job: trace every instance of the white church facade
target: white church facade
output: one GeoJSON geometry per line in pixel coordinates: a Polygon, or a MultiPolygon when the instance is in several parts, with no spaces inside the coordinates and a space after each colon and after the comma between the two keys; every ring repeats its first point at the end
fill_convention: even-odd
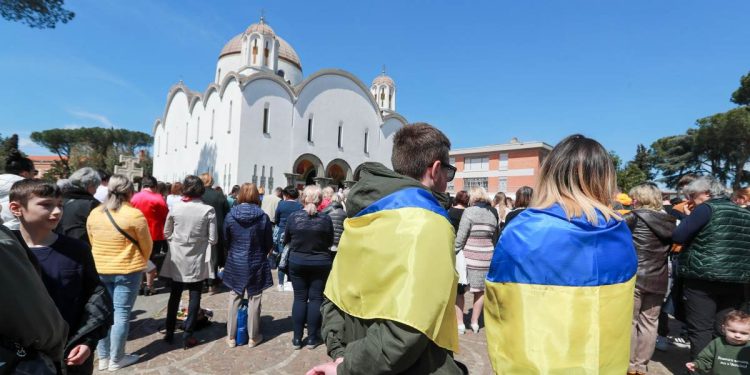
{"type": "Polygon", "coordinates": [[[393,80],[383,73],[367,87],[358,78],[343,70],[321,70],[304,78],[300,60],[293,48],[273,31],[261,18],[260,22],[252,25],[229,41],[220,53],[213,83],[202,93],[193,91],[180,82],[168,91],[165,113],[153,125],[154,147],[153,175],[159,180],[172,182],[181,180],[187,174],[211,173],[216,184],[227,190],[237,183],[253,182],[269,190],[279,186],[313,184],[343,186],[352,184],[357,167],[367,161],[378,161],[390,167],[393,137],[396,131],[406,125],[406,120],[395,111],[396,89],[393,80]]]}

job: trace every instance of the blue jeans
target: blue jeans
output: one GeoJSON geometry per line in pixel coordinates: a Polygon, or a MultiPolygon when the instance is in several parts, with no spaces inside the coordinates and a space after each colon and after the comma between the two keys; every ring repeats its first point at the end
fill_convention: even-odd
{"type": "Polygon", "coordinates": [[[99,359],[109,359],[113,361],[119,361],[123,356],[129,328],[130,315],[140,287],[142,272],[136,272],[131,274],[119,275],[100,275],[101,280],[109,292],[113,299],[114,311],[113,317],[114,323],[111,327],[106,337],[99,341],[97,348],[99,359]]]}

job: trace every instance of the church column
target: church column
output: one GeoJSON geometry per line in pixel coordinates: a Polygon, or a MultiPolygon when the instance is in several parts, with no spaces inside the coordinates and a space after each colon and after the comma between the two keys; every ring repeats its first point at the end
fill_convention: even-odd
{"type": "Polygon", "coordinates": [[[287,182],[287,186],[291,185],[292,186],[296,186],[297,182],[297,181],[301,176],[302,175],[291,173],[284,173],[285,178],[286,176],[287,182]]]}
{"type": "Polygon", "coordinates": [[[325,177],[316,177],[312,179],[315,181],[315,182],[321,189],[326,187],[332,184],[333,183],[333,179],[325,177]]]}

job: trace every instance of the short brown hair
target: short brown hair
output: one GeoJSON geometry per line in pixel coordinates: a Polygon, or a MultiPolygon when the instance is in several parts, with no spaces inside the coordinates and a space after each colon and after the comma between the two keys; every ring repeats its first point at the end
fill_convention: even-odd
{"type": "Polygon", "coordinates": [[[746,321],[744,322],[750,321],[750,315],[747,313],[743,311],[739,310],[730,310],[732,311],[728,312],[724,319],[723,324],[727,324],[728,322],[737,321],[746,321]]]}
{"type": "Polygon", "coordinates": [[[395,172],[420,180],[426,169],[430,167],[435,161],[440,161],[444,164],[448,164],[451,144],[448,138],[438,129],[426,123],[413,123],[405,126],[398,130],[394,136],[393,141],[393,148],[391,160],[395,172]]]}
{"type": "Polygon", "coordinates": [[[462,190],[458,192],[457,192],[455,197],[454,200],[454,205],[459,204],[460,204],[466,207],[469,203],[469,195],[466,190],[462,190]]]}
{"type": "Polygon", "coordinates": [[[239,193],[237,197],[237,204],[246,203],[250,203],[260,205],[260,194],[258,189],[256,185],[252,183],[243,183],[239,189],[239,193]]]}
{"type": "Polygon", "coordinates": [[[170,194],[175,195],[181,195],[182,193],[182,183],[180,182],[174,182],[176,183],[172,184],[170,194]]]}
{"type": "Polygon", "coordinates": [[[196,176],[192,175],[187,175],[183,181],[182,186],[183,186],[182,193],[185,196],[191,198],[200,198],[204,194],[206,189],[204,185],[203,180],[196,176]]]}
{"type": "Polygon", "coordinates": [[[527,186],[523,186],[516,191],[516,198],[514,208],[525,208],[529,206],[531,202],[533,195],[533,188],[527,186]]]}
{"type": "Polygon", "coordinates": [[[11,188],[9,194],[9,202],[17,202],[25,207],[30,199],[35,196],[41,198],[61,198],[61,190],[56,184],[33,179],[24,179],[14,183],[11,188]]]}

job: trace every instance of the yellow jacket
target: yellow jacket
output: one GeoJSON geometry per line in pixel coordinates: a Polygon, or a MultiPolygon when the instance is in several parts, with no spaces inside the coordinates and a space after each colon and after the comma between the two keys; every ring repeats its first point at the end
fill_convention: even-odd
{"type": "Polygon", "coordinates": [[[117,225],[139,243],[140,249],[118,231],[112,224],[101,206],[92,211],[87,220],[87,229],[93,255],[98,273],[105,275],[119,275],[142,271],[146,270],[147,262],[151,254],[153,242],[149,232],[147,221],[141,211],[133,207],[128,203],[124,203],[119,210],[110,212],[117,225]]]}

